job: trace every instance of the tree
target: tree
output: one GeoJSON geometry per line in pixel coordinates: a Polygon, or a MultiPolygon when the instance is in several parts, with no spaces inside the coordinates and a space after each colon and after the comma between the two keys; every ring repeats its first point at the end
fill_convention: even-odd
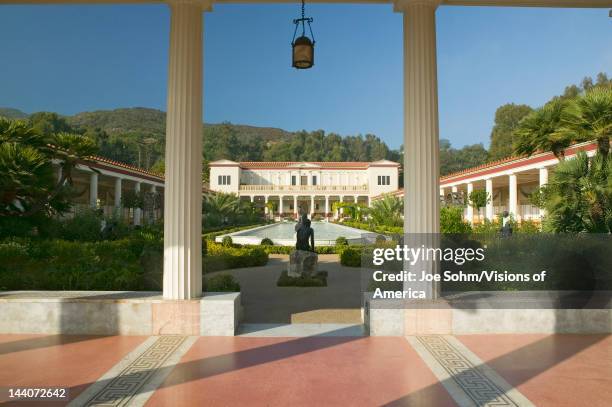
{"type": "Polygon", "coordinates": [[[450,141],[441,138],[440,143],[440,174],[445,175],[465,169],[483,164],[488,161],[488,153],[482,144],[477,144],[465,146],[459,150],[452,147],[450,141]]]}
{"type": "Polygon", "coordinates": [[[481,208],[485,207],[491,200],[490,194],[488,194],[486,190],[480,189],[478,190],[473,190],[468,196],[468,202],[470,206],[471,206],[479,212],[481,208]]]}
{"type": "Polygon", "coordinates": [[[511,103],[502,106],[498,108],[495,114],[495,119],[494,126],[491,133],[490,140],[489,157],[492,161],[508,157],[513,154],[512,146],[514,142],[514,131],[518,126],[519,122],[533,110],[530,106],[524,105],[518,105],[511,103]]]}
{"type": "Polygon", "coordinates": [[[612,134],[612,87],[597,86],[569,102],[561,116],[562,125],[558,133],[564,138],[579,141],[597,140],[598,144],[598,150],[604,159],[608,158],[610,147],[610,138],[612,134]]]}
{"type": "Polygon", "coordinates": [[[68,211],[73,193],[72,171],[78,163],[84,161],[98,150],[93,140],[76,134],[62,133],[45,135],[24,121],[11,121],[0,118],[0,192],[0,216],[20,217],[24,218],[35,217],[45,217],[68,211]],[[58,161],[61,169],[61,176],[57,177],[52,161],[58,161]]]}
{"type": "Polygon", "coordinates": [[[386,226],[403,226],[403,221],[402,217],[403,213],[403,200],[395,195],[386,194],[380,199],[372,201],[371,206],[368,213],[371,220],[375,225],[386,226]]]}
{"type": "Polygon", "coordinates": [[[546,228],[556,232],[578,233],[582,232],[601,233],[612,233],[612,160],[608,160],[598,153],[591,161],[585,152],[579,152],[575,158],[566,160],[558,164],[549,182],[542,192],[545,207],[548,214],[545,224],[546,228]]]}
{"type": "Polygon", "coordinates": [[[568,132],[559,132],[561,121],[561,116],[568,102],[560,98],[556,98],[541,108],[537,109],[525,117],[519,124],[514,133],[515,140],[513,145],[515,154],[522,155],[531,155],[539,151],[551,151],[557,159],[564,160],[564,150],[575,141],[568,132]]]}

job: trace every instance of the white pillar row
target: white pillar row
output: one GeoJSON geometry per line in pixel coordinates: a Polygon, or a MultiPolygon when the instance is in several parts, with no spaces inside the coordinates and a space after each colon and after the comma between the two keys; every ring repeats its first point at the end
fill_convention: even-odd
{"type": "Polygon", "coordinates": [[[90,188],[89,193],[90,191],[89,198],[90,205],[93,209],[97,207],[98,187],[98,173],[94,172],[93,171],[90,175],[90,188]]]}
{"type": "Polygon", "coordinates": [[[518,211],[517,178],[517,174],[509,174],[509,199],[508,210],[510,214],[514,216],[515,220],[518,220],[518,211]]]}
{"type": "Polygon", "coordinates": [[[210,8],[210,3],[202,1],[188,0],[169,0],[171,14],[168,82],[165,166],[164,257],[163,295],[165,299],[188,299],[200,297],[202,292],[202,247],[201,234],[202,182],[202,112],[203,90],[203,11],[210,8]]]}
{"type": "MultiPolygon", "coordinates": [[[[543,167],[539,169],[539,183],[540,189],[548,184],[548,168],[544,167],[543,167]]],[[[540,218],[543,218],[546,214],[546,210],[542,208],[540,208],[540,218]]]]}
{"type": "Polygon", "coordinates": [[[122,186],[122,179],[120,178],[115,178],[114,195],[114,204],[115,208],[121,208],[121,204],[122,186]]]}
{"type": "MultiPolygon", "coordinates": [[[[142,208],[135,208],[134,213],[134,225],[141,225],[142,212],[142,208]]],[[[140,193],[141,189],[141,182],[136,182],[135,187],[135,191],[137,194],[140,193]]]]}
{"type": "Polygon", "coordinates": [[[470,204],[469,200],[469,196],[473,191],[473,184],[468,182],[467,187],[467,193],[466,197],[467,207],[467,218],[468,222],[473,223],[474,209],[472,205],[470,204]]]}
{"type": "Polygon", "coordinates": [[[435,13],[440,0],[395,0],[395,10],[403,13],[404,83],[404,166],[405,187],[404,202],[404,233],[439,233],[439,140],[436,41],[435,13]]]}
{"type": "Polygon", "coordinates": [[[486,206],[485,213],[486,218],[491,221],[494,219],[493,193],[493,179],[489,178],[485,180],[485,187],[488,199],[486,206]]]}

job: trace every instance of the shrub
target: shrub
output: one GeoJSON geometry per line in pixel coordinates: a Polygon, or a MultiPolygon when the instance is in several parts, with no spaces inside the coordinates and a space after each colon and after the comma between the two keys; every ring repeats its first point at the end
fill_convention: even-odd
{"type": "Polygon", "coordinates": [[[241,288],[240,285],[232,275],[223,273],[211,277],[205,280],[205,292],[239,292],[241,288]]]}
{"type": "Polygon", "coordinates": [[[66,240],[94,242],[102,239],[102,221],[103,219],[99,212],[93,209],[87,209],[77,212],[73,218],[64,220],[61,224],[61,238],[66,240]]]}
{"type": "Polygon", "coordinates": [[[378,244],[385,243],[387,240],[385,236],[380,234],[376,236],[375,241],[378,244]]]}
{"type": "Polygon", "coordinates": [[[277,281],[277,287],[327,287],[327,277],[328,273],[325,271],[319,271],[316,275],[309,277],[289,277],[287,271],[283,271],[279,277],[277,281]]]}
{"type": "Polygon", "coordinates": [[[232,247],[233,245],[233,241],[231,237],[229,236],[224,236],[222,239],[222,245],[226,247],[232,247]]]}
{"type": "Polygon", "coordinates": [[[349,246],[342,251],[340,255],[340,261],[343,266],[354,267],[360,267],[362,260],[362,255],[361,250],[349,246]]]}
{"type": "Polygon", "coordinates": [[[463,208],[459,206],[447,206],[441,208],[440,213],[440,227],[441,233],[452,234],[463,234],[471,232],[471,225],[467,222],[463,220],[463,208]]]}
{"type": "Polygon", "coordinates": [[[261,240],[260,244],[264,246],[270,246],[274,245],[273,241],[270,238],[266,237],[261,240]]]}
{"type": "Polygon", "coordinates": [[[339,236],[336,240],[335,242],[336,246],[344,246],[348,245],[348,240],[343,236],[339,236]]]}
{"type": "Polygon", "coordinates": [[[205,273],[228,269],[263,266],[268,262],[268,254],[261,246],[239,247],[229,247],[215,243],[209,241],[208,248],[208,253],[207,257],[203,259],[203,267],[205,273]]]}
{"type": "Polygon", "coordinates": [[[208,244],[206,239],[202,239],[202,256],[205,257],[208,253],[208,244]]]}

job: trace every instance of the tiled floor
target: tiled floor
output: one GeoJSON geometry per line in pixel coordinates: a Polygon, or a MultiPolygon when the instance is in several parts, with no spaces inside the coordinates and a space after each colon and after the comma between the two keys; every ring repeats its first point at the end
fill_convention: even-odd
{"type": "MultiPolygon", "coordinates": [[[[472,386],[468,396],[480,395],[490,402],[496,397],[482,392],[470,378],[484,375],[497,378],[517,390],[498,405],[575,406],[612,406],[612,336],[580,335],[479,335],[448,337],[443,341],[430,338],[338,337],[333,336],[293,338],[273,337],[175,337],[170,347],[156,338],[19,335],[0,335],[0,388],[12,386],[69,386],[72,398],[95,383],[94,388],[114,383],[115,387],[108,394],[108,405],[189,406],[376,406],[384,405],[437,406],[471,405],[469,396],[463,399],[451,387],[472,386]],[[463,357],[468,366],[462,370],[457,361],[463,357]],[[444,369],[453,373],[446,379],[440,379],[444,369]],[[126,379],[114,382],[108,372],[126,379]],[[151,376],[152,369],[164,373],[151,376]],[[146,384],[154,376],[158,382],[146,384]],[[417,342],[426,345],[415,349],[417,342]]],[[[37,405],[62,405],[59,401],[37,405]]],[[[20,402],[13,405],[32,405],[20,402]]]]}

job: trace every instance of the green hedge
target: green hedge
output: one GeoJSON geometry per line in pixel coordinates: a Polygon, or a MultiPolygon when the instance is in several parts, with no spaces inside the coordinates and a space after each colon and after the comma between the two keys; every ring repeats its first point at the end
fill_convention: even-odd
{"type": "Polygon", "coordinates": [[[217,243],[209,242],[207,256],[203,258],[203,268],[205,273],[228,269],[264,266],[268,261],[268,253],[262,247],[256,246],[234,247],[227,247],[217,243]]]}
{"type": "Polygon", "coordinates": [[[346,226],[364,230],[377,233],[384,234],[403,234],[403,227],[399,226],[380,226],[367,223],[363,222],[351,221],[345,221],[338,224],[346,226]]]}
{"type": "MultiPolygon", "coordinates": [[[[290,254],[296,248],[293,246],[267,245],[260,245],[262,246],[254,245],[246,245],[242,247],[252,247],[250,248],[258,247],[262,248],[266,253],[271,254],[290,254]]],[[[317,254],[335,254],[339,252],[335,246],[319,246],[314,248],[317,254]]]]}
{"type": "Polygon", "coordinates": [[[205,285],[206,291],[211,292],[240,292],[240,285],[235,279],[232,275],[223,273],[211,277],[205,280],[205,285]]]}
{"type": "Polygon", "coordinates": [[[343,266],[354,267],[360,267],[362,262],[363,247],[348,246],[340,252],[340,261],[343,266]]]}
{"type": "Polygon", "coordinates": [[[31,240],[24,239],[3,241],[0,246],[0,289],[5,290],[141,290],[146,289],[143,269],[139,260],[146,242],[125,240],[94,242],[79,242],[59,240],[31,240]]]}

